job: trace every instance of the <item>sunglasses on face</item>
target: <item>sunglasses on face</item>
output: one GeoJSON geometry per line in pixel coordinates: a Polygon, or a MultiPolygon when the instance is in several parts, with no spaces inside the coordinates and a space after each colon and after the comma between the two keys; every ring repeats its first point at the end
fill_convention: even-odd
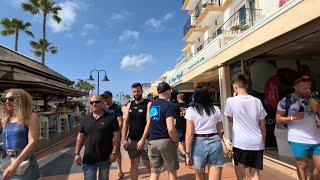
{"type": "Polygon", "coordinates": [[[1,98],[1,102],[3,103],[10,102],[14,102],[15,101],[15,97],[13,96],[9,96],[11,97],[5,97],[1,98]]]}
{"type": "Polygon", "coordinates": [[[101,103],[101,101],[92,101],[91,100],[90,105],[97,104],[101,103]]]}

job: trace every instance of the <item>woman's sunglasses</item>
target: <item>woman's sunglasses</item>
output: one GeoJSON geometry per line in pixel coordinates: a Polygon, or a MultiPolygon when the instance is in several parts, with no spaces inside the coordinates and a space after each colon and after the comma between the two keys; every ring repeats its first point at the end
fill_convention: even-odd
{"type": "Polygon", "coordinates": [[[101,101],[92,101],[91,100],[90,105],[97,104],[101,103],[101,101]]]}
{"type": "Polygon", "coordinates": [[[9,96],[11,97],[2,97],[1,100],[2,103],[11,102],[11,103],[15,101],[15,97],[13,96],[9,96]]]}

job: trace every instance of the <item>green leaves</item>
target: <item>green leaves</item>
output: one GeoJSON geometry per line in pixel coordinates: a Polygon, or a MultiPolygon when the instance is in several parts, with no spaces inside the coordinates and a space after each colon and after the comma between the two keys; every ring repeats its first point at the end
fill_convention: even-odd
{"type": "Polygon", "coordinates": [[[78,79],[78,81],[74,86],[76,89],[81,90],[88,92],[95,89],[94,85],[87,81],[86,80],[78,79]]]}
{"type": "Polygon", "coordinates": [[[15,50],[17,51],[18,41],[18,37],[20,32],[24,32],[25,34],[34,38],[34,36],[32,32],[28,29],[32,27],[31,23],[27,22],[22,22],[24,21],[14,18],[10,19],[8,18],[4,18],[0,20],[0,25],[4,26],[3,27],[3,30],[1,30],[0,34],[3,36],[15,35],[16,42],[15,46],[15,50]]]}
{"type": "Polygon", "coordinates": [[[52,54],[56,54],[58,52],[58,48],[51,43],[46,40],[43,40],[41,39],[37,41],[30,41],[31,51],[33,52],[35,56],[40,57],[42,56],[42,47],[44,47],[45,52],[48,52],[52,54]]]}
{"type": "Polygon", "coordinates": [[[23,10],[32,14],[33,15],[41,13],[43,16],[43,38],[37,41],[34,41],[30,42],[31,48],[32,46],[32,51],[36,56],[41,57],[41,60],[44,65],[45,61],[45,54],[46,52],[50,52],[51,54],[55,54],[58,52],[57,47],[48,42],[46,36],[46,19],[49,14],[52,14],[52,17],[55,22],[59,23],[63,20],[59,17],[59,10],[60,12],[63,8],[57,5],[56,4],[54,0],[29,0],[28,2],[24,3],[21,4],[23,10]],[[39,45],[41,45],[40,49],[39,45]]]}

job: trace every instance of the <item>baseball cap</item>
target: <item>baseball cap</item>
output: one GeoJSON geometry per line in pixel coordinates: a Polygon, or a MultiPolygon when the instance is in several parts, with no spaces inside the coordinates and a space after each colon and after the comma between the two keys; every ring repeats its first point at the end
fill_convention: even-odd
{"type": "Polygon", "coordinates": [[[168,90],[171,90],[171,88],[169,84],[163,81],[164,82],[160,82],[157,87],[157,91],[158,93],[162,93],[168,90]]]}
{"type": "Polygon", "coordinates": [[[101,95],[102,98],[107,97],[112,97],[112,93],[110,91],[106,91],[102,94],[101,95]]]}

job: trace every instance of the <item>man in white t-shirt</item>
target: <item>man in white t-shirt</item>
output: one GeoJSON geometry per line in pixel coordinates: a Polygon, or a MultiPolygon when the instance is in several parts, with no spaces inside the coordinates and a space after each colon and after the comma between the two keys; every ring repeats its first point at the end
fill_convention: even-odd
{"type": "Polygon", "coordinates": [[[318,121],[317,113],[319,113],[319,104],[318,100],[311,98],[311,91],[312,81],[309,76],[301,76],[295,80],[294,85],[295,92],[281,100],[278,105],[276,119],[278,123],[287,124],[288,130],[288,139],[291,149],[293,155],[296,159],[297,167],[297,171],[299,179],[303,180],[307,179],[306,167],[307,165],[307,158],[312,155],[315,167],[312,175],[312,179],[320,179],[320,131],[317,127],[317,119],[318,121]]]}
{"type": "Polygon", "coordinates": [[[243,75],[238,75],[233,81],[233,89],[237,96],[228,98],[226,104],[225,114],[232,125],[232,130],[233,134],[232,138],[233,146],[235,168],[237,179],[245,179],[245,168],[249,167],[249,173],[252,179],[260,179],[259,171],[263,169],[263,153],[266,131],[264,120],[267,114],[260,100],[248,94],[247,89],[248,86],[246,77],[243,75]]]}

